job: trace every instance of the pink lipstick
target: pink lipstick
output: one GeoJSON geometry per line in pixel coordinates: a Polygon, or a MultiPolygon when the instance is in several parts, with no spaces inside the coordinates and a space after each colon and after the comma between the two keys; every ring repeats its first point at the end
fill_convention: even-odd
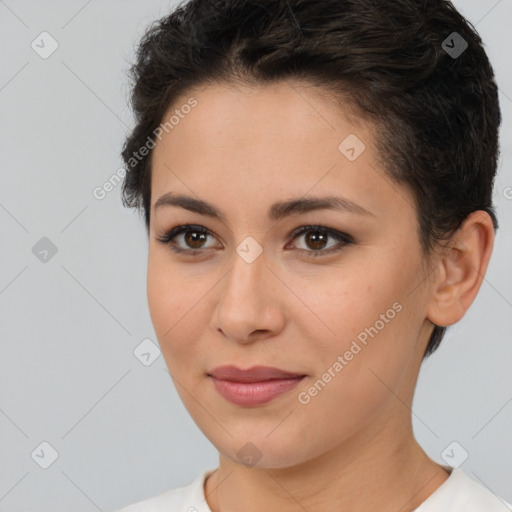
{"type": "Polygon", "coordinates": [[[220,395],[235,405],[246,406],[258,406],[269,402],[278,396],[294,388],[301,382],[305,375],[290,372],[276,368],[264,366],[256,366],[245,370],[229,365],[215,368],[208,373],[220,395]]]}

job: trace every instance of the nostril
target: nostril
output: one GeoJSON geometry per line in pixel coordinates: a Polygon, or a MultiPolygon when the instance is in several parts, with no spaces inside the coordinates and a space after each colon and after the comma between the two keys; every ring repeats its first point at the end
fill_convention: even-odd
{"type": "Polygon", "coordinates": [[[252,332],[249,336],[249,338],[252,337],[257,336],[262,333],[264,334],[268,331],[266,330],[260,329],[252,332]]]}

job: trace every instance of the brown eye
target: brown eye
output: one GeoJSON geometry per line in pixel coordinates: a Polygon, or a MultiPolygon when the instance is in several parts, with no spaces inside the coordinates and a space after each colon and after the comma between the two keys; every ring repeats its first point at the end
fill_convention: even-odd
{"type": "Polygon", "coordinates": [[[346,246],[355,242],[350,235],[328,228],[320,226],[302,226],[296,230],[291,235],[294,240],[303,237],[306,247],[296,247],[303,252],[307,255],[315,257],[327,254],[341,250],[346,246]],[[328,242],[329,238],[336,242],[328,246],[328,242]]]}
{"type": "Polygon", "coordinates": [[[213,234],[208,230],[200,226],[188,225],[178,226],[165,233],[157,238],[157,241],[165,245],[169,245],[174,252],[186,252],[193,254],[196,252],[213,247],[214,246],[206,246],[205,243],[209,236],[213,238],[213,234]]]}
{"type": "Polygon", "coordinates": [[[324,233],[317,231],[309,231],[305,236],[305,241],[309,248],[316,250],[320,250],[325,248],[326,243],[329,236],[324,233]]]}
{"type": "Polygon", "coordinates": [[[202,245],[206,239],[208,235],[204,233],[201,233],[197,231],[187,231],[184,235],[183,239],[188,246],[194,249],[198,249],[202,248],[202,245]]]}
{"type": "MultiPolygon", "coordinates": [[[[355,243],[351,236],[333,229],[321,226],[302,226],[294,231],[290,236],[293,241],[303,235],[306,248],[298,247],[299,251],[307,256],[315,257],[339,251],[346,246],[355,243]],[[329,246],[329,239],[332,239],[334,243],[329,246]]],[[[185,225],[176,227],[156,238],[161,243],[165,245],[169,245],[174,252],[192,255],[197,255],[202,254],[204,250],[216,247],[204,245],[209,237],[215,238],[213,233],[205,228],[200,226],[190,225],[185,225]]]]}

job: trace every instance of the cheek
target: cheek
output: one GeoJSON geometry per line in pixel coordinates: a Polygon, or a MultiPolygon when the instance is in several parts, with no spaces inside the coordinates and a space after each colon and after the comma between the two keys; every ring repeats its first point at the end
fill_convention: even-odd
{"type": "MultiPolygon", "coordinates": [[[[320,370],[323,364],[325,371],[336,361],[338,356],[343,356],[349,366],[356,366],[362,364],[388,374],[393,372],[394,364],[387,364],[389,357],[398,363],[407,359],[414,348],[414,334],[419,325],[413,294],[409,295],[415,273],[394,259],[387,262],[381,260],[379,266],[375,265],[349,272],[339,269],[339,278],[335,270],[328,280],[312,281],[302,288],[301,294],[309,308],[307,318],[303,318],[302,328],[315,342],[315,351],[319,366],[315,369],[320,370]]],[[[365,377],[371,376],[369,370],[365,369],[365,377]]]]}
{"type": "Polygon", "coordinates": [[[177,317],[178,309],[181,303],[177,299],[176,289],[179,285],[176,279],[172,278],[173,274],[165,269],[158,261],[156,257],[150,257],[148,262],[147,283],[147,296],[149,309],[153,325],[160,342],[164,341],[164,334],[171,328],[177,317]]]}
{"type": "Polygon", "coordinates": [[[300,296],[307,307],[305,309],[308,314],[311,329],[315,328],[315,333],[324,335],[326,347],[337,339],[343,346],[343,340],[351,339],[379,318],[379,314],[385,312],[392,304],[396,293],[389,289],[389,283],[379,286],[379,278],[382,279],[382,273],[377,272],[372,267],[361,273],[360,268],[354,269],[348,269],[340,268],[326,274],[319,279],[313,279],[309,282],[300,284],[300,296]]]}
{"type": "Polygon", "coordinates": [[[175,344],[178,331],[182,336],[187,332],[182,325],[187,319],[187,307],[190,301],[187,295],[189,288],[183,285],[183,279],[180,275],[158,251],[149,252],[147,275],[147,295],[149,311],[155,332],[161,346],[164,351],[171,345],[175,344]]]}
{"type": "Polygon", "coordinates": [[[197,341],[200,337],[208,320],[206,316],[207,298],[208,289],[212,286],[208,278],[189,275],[177,266],[170,264],[169,259],[163,252],[156,250],[149,254],[147,276],[147,293],[148,305],[152,323],[164,357],[170,370],[174,373],[188,369],[191,360],[197,363],[197,341]]]}

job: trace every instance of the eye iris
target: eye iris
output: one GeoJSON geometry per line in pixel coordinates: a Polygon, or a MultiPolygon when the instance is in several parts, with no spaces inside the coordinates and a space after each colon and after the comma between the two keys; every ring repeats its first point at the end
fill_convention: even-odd
{"type": "Polygon", "coordinates": [[[310,231],[310,232],[306,234],[306,242],[311,248],[316,249],[323,249],[324,246],[325,248],[325,244],[327,237],[327,235],[318,231],[310,231]],[[316,246],[319,242],[321,246],[321,247],[316,246]],[[316,238],[317,240],[314,239],[316,238]]]}
{"type": "Polygon", "coordinates": [[[189,231],[185,233],[185,242],[191,247],[195,249],[196,248],[201,248],[201,242],[204,242],[206,238],[206,234],[195,231],[189,231]]]}

